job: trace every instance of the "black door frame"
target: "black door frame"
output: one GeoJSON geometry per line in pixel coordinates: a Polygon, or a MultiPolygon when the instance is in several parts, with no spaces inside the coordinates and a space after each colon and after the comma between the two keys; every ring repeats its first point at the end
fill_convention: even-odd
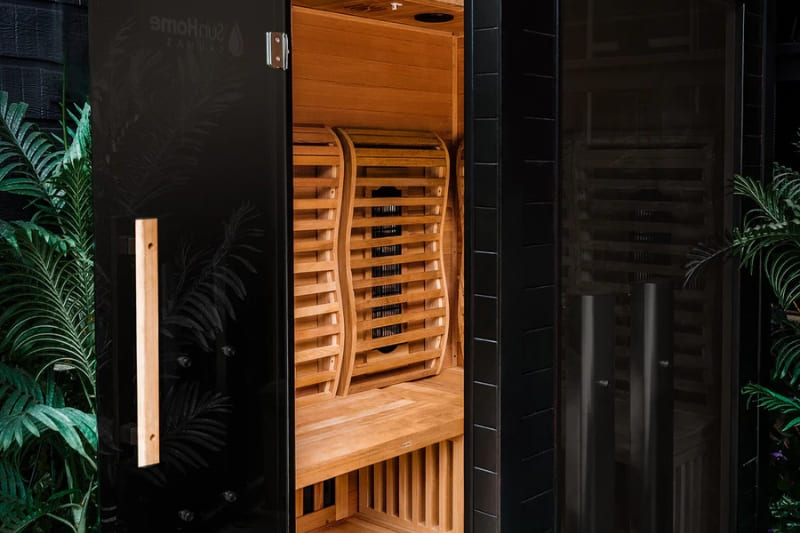
{"type": "MultiPolygon", "coordinates": [[[[732,446],[729,467],[731,471],[731,525],[741,532],[764,530],[767,526],[769,489],[766,457],[769,447],[769,418],[747,403],[739,392],[748,382],[764,383],[769,381],[769,321],[770,291],[760,267],[750,276],[743,273],[738,280],[734,319],[738,334],[733,342],[732,406],[731,428],[732,446]]],[[[736,134],[735,171],[759,180],[764,183],[771,179],[771,169],[774,161],[775,27],[777,13],[775,0],[735,0],[737,7],[737,65],[740,70],[737,77],[736,134]]],[[[734,223],[740,222],[749,205],[737,200],[735,204],[734,223]]]]}
{"type": "MultiPolygon", "coordinates": [[[[465,48],[466,244],[465,249],[466,301],[465,362],[466,404],[466,532],[526,531],[557,531],[558,376],[559,242],[558,198],[559,182],[559,0],[520,2],[513,0],[465,0],[465,48]]],[[[765,472],[761,462],[767,440],[765,421],[755,409],[748,409],[738,392],[746,382],[762,382],[766,377],[768,302],[761,275],[736,280],[734,297],[736,336],[732,344],[732,407],[731,500],[731,522],[740,531],[754,531],[766,518],[765,472]]],[[[735,118],[735,170],[767,181],[772,162],[773,82],[772,35],[775,15],[774,0],[732,0],[737,2],[737,62],[739,69],[735,118]]],[[[733,220],[740,220],[745,207],[737,204],[733,220]]]]}

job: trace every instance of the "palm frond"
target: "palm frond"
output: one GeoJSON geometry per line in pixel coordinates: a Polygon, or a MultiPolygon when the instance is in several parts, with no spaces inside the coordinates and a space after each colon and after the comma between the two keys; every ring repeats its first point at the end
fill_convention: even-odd
{"type": "MultiPolygon", "coordinates": [[[[789,169],[778,167],[772,182],[766,185],[749,178],[737,175],[733,181],[733,194],[749,199],[756,206],[747,212],[741,226],[720,240],[700,244],[688,253],[685,278],[687,284],[712,262],[733,255],[737,256],[742,267],[748,269],[751,273],[762,252],[782,247],[800,248],[800,175],[789,169]]],[[[775,272],[786,278],[787,272],[782,269],[787,264],[774,264],[775,272]]],[[[773,256],[775,260],[788,258],[773,256]]]]}
{"type": "Polygon", "coordinates": [[[777,309],[773,319],[778,325],[772,334],[771,351],[775,361],[775,365],[772,374],[773,380],[781,380],[795,387],[800,381],[800,324],[786,318],[785,314],[782,309],[777,309]]]}
{"type": "Polygon", "coordinates": [[[0,452],[6,452],[12,448],[21,449],[28,440],[42,437],[49,429],[60,437],[66,445],[92,462],[86,444],[93,455],[97,448],[97,430],[94,416],[71,407],[63,407],[63,397],[57,389],[50,373],[43,388],[38,384],[23,370],[0,363],[0,452]]]}
{"type": "MultiPolygon", "coordinates": [[[[95,309],[93,204],[93,189],[90,150],[90,106],[84,105],[79,114],[69,113],[70,121],[66,127],[69,144],[64,156],[63,162],[54,180],[62,194],[63,204],[53,217],[53,222],[60,230],[60,234],[74,244],[69,250],[70,256],[67,262],[67,277],[71,282],[73,296],[84,323],[93,324],[95,309]]],[[[94,328],[89,326],[87,330],[89,335],[85,342],[90,346],[94,346],[94,328]]]]}
{"type": "Polygon", "coordinates": [[[66,137],[61,140],[65,148],[64,156],[61,162],[62,167],[85,159],[91,150],[91,109],[89,104],[86,103],[81,107],[76,106],[75,110],[67,110],[67,115],[69,119],[68,123],[63,125],[65,131],[66,137]]]}
{"type": "Polygon", "coordinates": [[[685,275],[684,286],[687,286],[710,265],[715,262],[725,259],[730,255],[734,245],[732,241],[732,237],[729,235],[720,240],[712,240],[708,242],[699,244],[687,254],[687,262],[685,266],[686,273],[685,275]]]}
{"type": "Polygon", "coordinates": [[[749,397],[749,402],[754,402],[758,407],[774,413],[782,415],[788,419],[781,430],[785,432],[796,427],[800,426],[800,401],[796,398],[790,398],[775,391],[763,385],[757,384],[749,384],[744,387],[742,391],[744,395],[749,397]]]}
{"type": "Polygon", "coordinates": [[[27,527],[47,512],[46,510],[39,508],[33,494],[29,490],[18,465],[9,457],[0,457],[0,516],[2,520],[0,524],[0,533],[22,531],[22,528],[27,527]]]}
{"type": "Polygon", "coordinates": [[[86,531],[89,508],[94,505],[98,436],[94,412],[95,378],[92,194],[88,105],[66,113],[63,139],[52,138],[24,119],[26,104],[9,104],[7,94],[0,92],[0,191],[28,197],[31,219],[24,221],[0,221],[0,347],[0,506],[0,531],[20,531],[45,518],[48,530],[68,528],[77,532],[86,531]]]}
{"type": "Polygon", "coordinates": [[[0,191],[25,196],[48,203],[53,194],[52,176],[63,158],[62,152],[54,146],[48,135],[38,130],[34,123],[24,120],[27,103],[8,103],[8,93],[0,90],[0,191]]]}
{"type": "Polygon", "coordinates": [[[790,309],[795,301],[800,297],[800,248],[785,245],[773,247],[764,250],[761,258],[766,278],[778,300],[778,306],[782,309],[790,309]]]}
{"type": "Polygon", "coordinates": [[[87,390],[93,391],[95,386],[93,303],[88,299],[94,289],[84,287],[83,283],[91,283],[91,263],[87,261],[76,265],[74,255],[65,253],[71,249],[72,243],[32,223],[20,225],[20,230],[15,233],[16,243],[20,250],[20,258],[0,258],[0,270],[4,275],[4,282],[0,288],[0,329],[6,333],[0,341],[0,349],[16,360],[28,358],[45,358],[46,366],[62,363],[79,371],[87,390]],[[78,267],[84,268],[81,277],[74,274],[78,267]]]}
{"type": "Polygon", "coordinates": [[[735,175],[733,185],[733,194],[747,198],[756,204],[755,208],[750,210],[749,214],[752,218],[753,224],[767,224],[784,220],[787,206],[785,202],[783,193],[787,190],[785,180],[775,179],[770,183],[765,185],[751,178],[735,175]]]}
{"type": "Polygon", "coordinates": [[[29,531],[32,526],[45,518],[49,518],[51,522],[56,521],[68,527],[75,532],[77,528],[61,515],[66,510],[70,510],[75,505],[70,502],[70,497],[77,495],[78,491],[70,489],[47,494],[46,483],[36,483],[32,484],[24,479],[21,473],[20,466],[14,458],[0,457],[0,520],[0,533],[20,533],[24,531],[29,531]]]}

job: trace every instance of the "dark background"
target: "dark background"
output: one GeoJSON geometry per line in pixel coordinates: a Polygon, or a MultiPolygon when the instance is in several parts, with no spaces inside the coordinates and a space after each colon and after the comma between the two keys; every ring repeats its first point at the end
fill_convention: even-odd
{"type": "Polygon", "coordinates": [[[795,0],[779,0],[776,34],[776,104],[775,149],[776,161],[795,168],[800,168],[800,157],[792,144],[799,140],[798,133],[800,126],[800,3],[795,0]]]}

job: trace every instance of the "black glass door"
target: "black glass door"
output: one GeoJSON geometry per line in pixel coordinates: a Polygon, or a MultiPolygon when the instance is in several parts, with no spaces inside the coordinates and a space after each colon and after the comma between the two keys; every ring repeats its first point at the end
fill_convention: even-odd
{"type": "Polygon", "coordinates": [[[694,247],[724,234],[731,225],[734,205],[729,184],[733,174],[737,75],[736,14],[733,2],[714,0],[565,0],[561,5],[561,178],[560,201],[561,241],[561,435],[561,523],[565,532],[705,532],[730,530],[730,471],[733,384],[731,358],[735,330],[731,311],[735,287],[730,266],[715,265],[703,275],[685,283],[687,256],[694,247]]]}
{"type": "Polygon", "coordinates": [[[287,371],[291,314],[288,302],[287,183],[287,73],[266,66],[266,32],[286,32],[286,9],[282,2],[136,1],[101,0],[92,4],[90,25],[95,189],[99,428],[100,432],[100,506],[103,531],[288,531],[290,482],[291,375],[287,371]]]}

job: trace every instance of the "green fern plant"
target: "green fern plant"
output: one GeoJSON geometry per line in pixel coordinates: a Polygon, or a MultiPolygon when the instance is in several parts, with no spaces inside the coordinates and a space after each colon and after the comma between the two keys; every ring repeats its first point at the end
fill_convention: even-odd
{"type": "Polygon", "coordinates": [[[37,531],[72,531],[80,533],[97,529],[95,507],[97,434],[96,417],[92,204],[89,105],[69,111],[60,138],[40,131],[24,118],[28,106],[23,103],[8,103],[8,95],[0,91],[0,193],[18,195],[30,216],[25,220],[0,222],[0,415],[0,531],[22,531],[32,527],[37,531]]]}
{"type": "Polygon", "coordinates": [[[772,369],[769,384],[748,384],[742,391],[750,402],[771,414],[774,423],[772,438],[775,448],[771,455],[774,466],[776,483],[773,500],[770,506],[775,533],[798,531],[798,512],[791,508],[800,506],[800,392],[800,323],[797,319],[800,314],[800,173],[789,168],[776,166],[771,183],[762,184],[752,179],[740,176],[735,176],[733,190],[734,194],[751,202],[755,206],[747,212],[741,225],[733,230],[723,241],[697,247],[690,255],[687,267],[687,280],[698,274],[706,265],[717,259],[732,256],[737,259],[741,268],[751,273],[759,265],[774,295],[771,338],[772,369]]]}

